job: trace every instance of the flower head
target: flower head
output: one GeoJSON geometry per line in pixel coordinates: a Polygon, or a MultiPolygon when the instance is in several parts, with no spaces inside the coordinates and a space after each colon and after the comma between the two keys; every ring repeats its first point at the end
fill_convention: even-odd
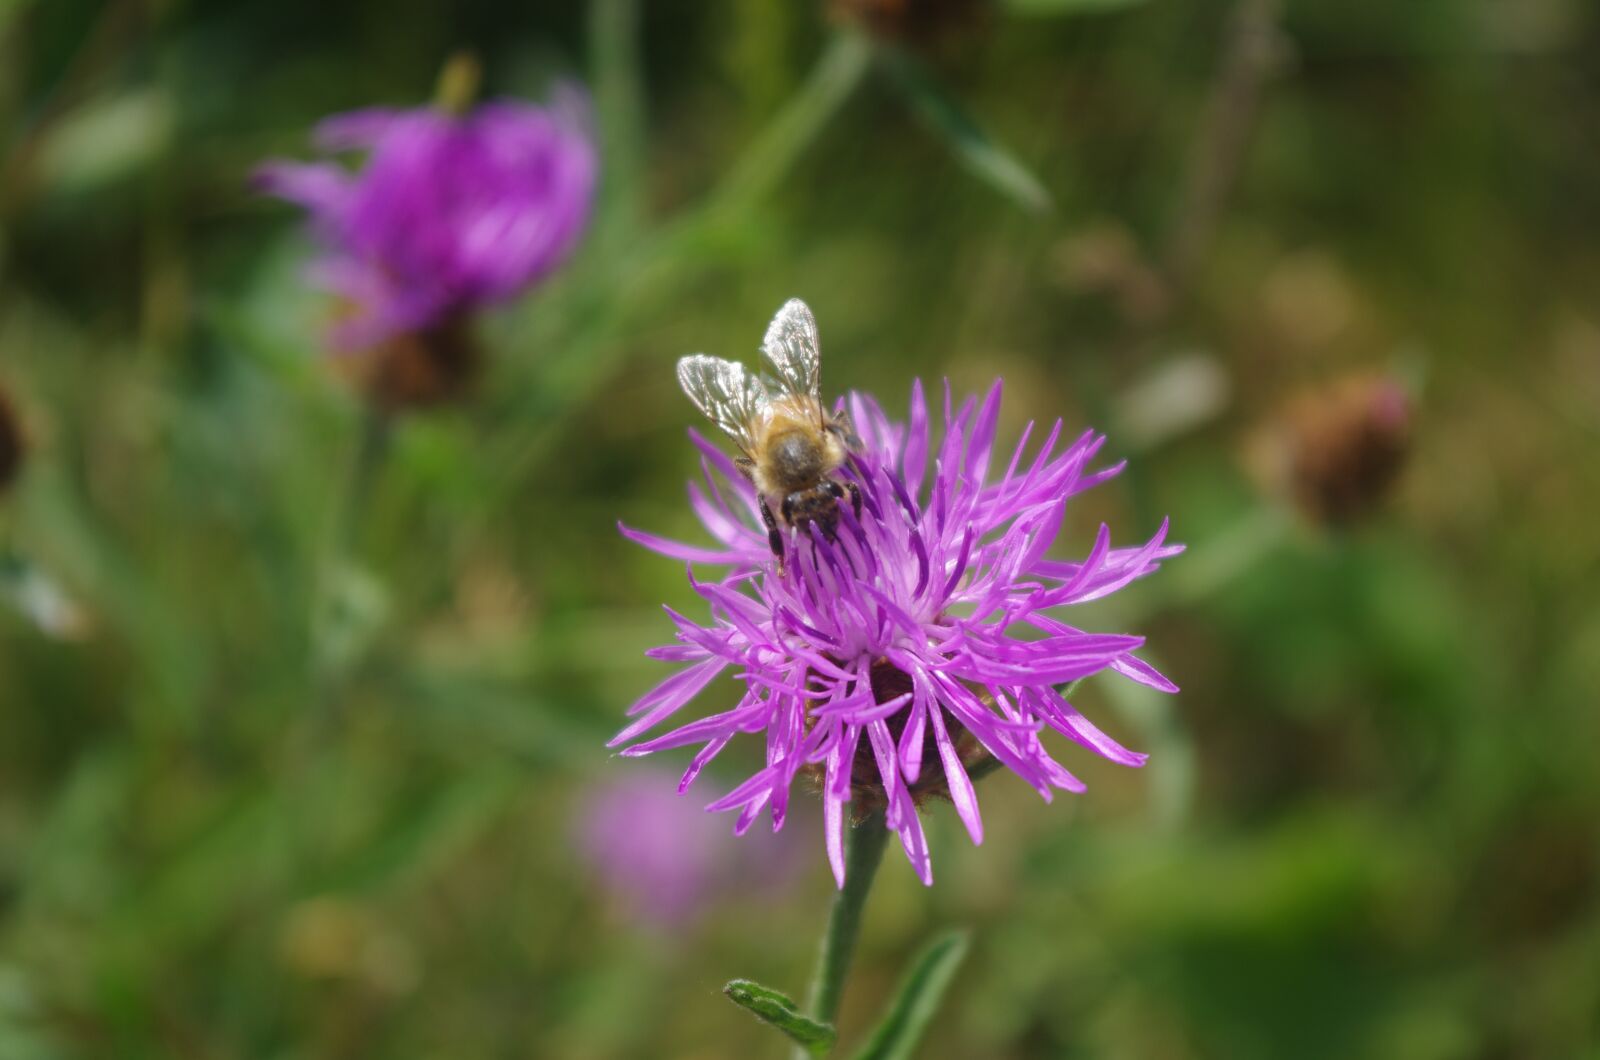
{"type": "Polygon", "coordinates": [[[790,539],[787,569],[779,575],[757,516],[757,497],[732,460],[697,435],[706,484],[690,484],[690,501],[718,547],[696,548],[623,527],[627,537],[673,559],[728,567],[721,581],[689,580],[711,607],[708,623],[671,611],[678,638],[650,655],[687,665],[632,705],[634,720],[612,742],[630,756],[700,744],[680,783],[680,792],[739,733],[765,734],[766,765],[707,809],[738,812],[736,831],[745,832],[764,809],[781,828],[796,777],[809,776],[821,787],[828,857],[842,886],[844,806],[858,819],[880,809],[923,883],[931,883],[930,859],[917,808],[931,797],[949,798],[976,844],[984,833],[971,773],[1000,764],[1050,799],[1054,790],[1083,791],[1084,785],[1051,756],[1040,737],[1046,727],[1112,761],[1135,767],[1145,760],[1093,726],[1057,688],[1106,669],[1168,692],[1176,687],[1133,653],[1144,643],[1138,636],[1086,633],[1063,620],[1061,609],[1112,594],[1182,549],[1165,543],[1166,523],[1143,545],[1115,549],[1103,525],[1087,557],[1074,562],[1045,558],[1063,525],[1069,499],[1118,473],[1120,466],[1089,468],[1105,439],[1088,431],[1063,446],[1059,420],[1030,457],[1031,424],[998,476],[990,477],[1002,386],[997,381],[981,404],[970,398],[954,411],[946,388],[942,438],[934,439],[920,382],[913,388],[909,424],[892,423],[873,399],[857,393],[844,404],[864,445],[845,471],[863,495],[859,519],[845,503],[832,541],[814,523],[790,539]],[[636,743],[674,715],[726,670],[745,686],[735,706],[636,743]]]}
{"type": "Polygon", "coordinates": [[[335,163],[268,163],[256,173],[260,189],[306,208],[328,253],[316,269],[317,280],[348,303],[351,314],[334,329],[335,346],[358,351],[400,336],[424,335],[448,328],[473,310],[517,295],[559,266],[571,252],[588,219],[598,163],[581,92],[564,88],[548,108],[507,100],[485,103],[461,115],[438,109],[367,109],[329,117],[316,130],[316,144],[326,152],[367,151],[366,163],[356,172],[335,163]]]}
{"type": "Polygon", "coordinates": [[[652,770],[598,784],[585,793],[574,823],[573,840],[576,850],[592,868],[600,883],[634,919],[668,934],[689,928],[704,910],[731,894],[776,893],[787,884],[798,866],[797,850],[781,836],[771,837],[757,849],[737,848],[692,804],[671,789],[672,777],[652,770]]]}
{"type": "Polygon", "coordinates": [[[1378,509],[1403,471],[1410,447],[1414,399],[1400,379],[1382,374],[1357,373],[1295,395],[1281,406],[1273,420],[1256,435],[1251,455],[1259,476],[1271,490],[1287,495],[1310,521],[1334,528],[1352,523],[1378,509]]]}

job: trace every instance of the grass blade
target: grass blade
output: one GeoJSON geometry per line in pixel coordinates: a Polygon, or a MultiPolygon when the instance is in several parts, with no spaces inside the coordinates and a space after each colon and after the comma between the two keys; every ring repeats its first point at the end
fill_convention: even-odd
{"type": "Polygon", "coordinates": [[[1040,181],[1021,162],[991,139],[952,96],[945,91],[916,58],[899,49],[884,49],[881,56],[883,64],[892,81],[905,97],[916,115],[951,148],[957,158],[971,173],[1030,212],[1041,213],[1053,208],[1051,197],[1040,181]]]}

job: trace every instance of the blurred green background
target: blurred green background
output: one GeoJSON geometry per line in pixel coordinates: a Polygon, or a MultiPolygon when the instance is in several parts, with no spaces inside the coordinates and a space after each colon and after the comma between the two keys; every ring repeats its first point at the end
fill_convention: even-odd
{"type": "MultiPolygon", "coordinates": [[[[660,602],[700,612],[678,566],[623,542],[615,521],[699,540],[682,484],[697,469],[670,365],[691,349],[748,358],[774,308],[798,294],[818,313],[830,391],[865,387],[900,409],[913,376],[971,391],[1005,376],[1004,440],[1038,417],[1100,427],[1129,470],[1070,511],[1064,552],[1086,550],[1102,517],[1124,543],[1147,538],[1165,513],[1190,552],[1081,620],[1097,630],[1141,632],[1183,694],[1165,699],[1107,677],[1079,693],[1084,711],[1152,760],[1141,772],[1065,751],[1090,792],[1047,805],[1005,773],[982,785],[987,841],[975,850],[947,805],[929,811],[937,885],[925,891],[896,853],[881,874],[841,1025],[848,1041],[872,1021],[907,958],[932,932],[967,923],[977,939],[923,1053],[936,1058],[1600,1057],[1600,444],[1600,10],[1584,0],[1016,2],[942,36],[923,53],[924,69],[1047,189],[1055,208],[1036,213],[973,173],[912,111],[888,68],[808,82],[833,33],[819,6],[744,0],[650,0],[634,28],[628,4],[134,0],[0,0],[0,379],[29,441],[25,467],[0,504],[7,609],[0,616],[0,1057],[736,1057],[781,1055],[780,1039],[718,996],[733,975],[801,989],[832,888],[815,814],[789,823],[797,855],[786,888],[733,878],[695,921],[652,926],[572,840],[597,787],[655,767],[604,750],[627,705],[664,673],[640,653],[671,636],[660,602]],[[327,303],[303,284],[309,242],[293,213],[246,190],[259,158],[306,154],[309,125],[342,108],[426,102],[442,61],[458,47],[477,51],[490,92],[540,96],[554,76],[581,79],[597,93],[607,181],[590,237],[558,279],[484,324],[493,362],[468,402],[402,420],[361,504],[349,501],[364,409],[320,352],[327,303]],[[1354,372],[1389,372],[1414,393],[1409,459],[1394,488],[1361,517],[1330,529],[1296,513],[1250,469],[1281,440],[1284,403],[1354,372]]],[[[760,753],[748,746],[698,783],[707,802],[760,753]]]]}

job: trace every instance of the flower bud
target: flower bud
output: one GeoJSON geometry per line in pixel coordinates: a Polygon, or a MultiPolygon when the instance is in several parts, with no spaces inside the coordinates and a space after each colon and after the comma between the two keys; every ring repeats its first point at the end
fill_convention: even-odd
{"type": "Polygon", "coordinates": [[[21,424],[9,399],[4,392],[0,390],[0,492],[8,491],[20,473],[26,452],[26,446],[21,424]]]}
{"type": "Polygon", "coordinates": [[[396,335],[355,356],[351,367],[358,384],[375,404],[390,411],[432,407],[460,398],[473,384],[482,366],[481,351],[470,323],[459,315],[422,330],[396,335]]]}
{"type": "Polygon", "coordinates": [[[1258,445],[1258,468],[1273,488],[1288,495],[1307,517],[1325,525],[1345,525],[1367,515],[1380,505],[1403,468],[1410,444],[1411,397],[1402,384],[1386,375],[1356,374],[1297,396],[1286,403],[1258,445]]]}
{"type": "Polygon", "coordinates": [[[978,29],[988,14],[990,5],[986,0],[828,0],[828,13],[835,21],[856,27],[882,40],[919,47],[936,46],[978,29]]]}

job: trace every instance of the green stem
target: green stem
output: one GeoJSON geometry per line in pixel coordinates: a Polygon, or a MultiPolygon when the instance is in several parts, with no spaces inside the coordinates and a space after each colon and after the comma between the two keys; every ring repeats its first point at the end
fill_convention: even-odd
{"type": "Polygon", "coordinates": [[[388,452],[392,425],[390,413],[370,403],[363,412],[361,430],[341,513],[335,544],[335,559],[342,562],[357,544],[362,516],[388,452]]]}
{"type": "Polygon", "coordinates": [[[482,67],[475,55],[468,51],[458,51],[450,56],[442,68],[436,83],[434,106],[443,113],[457,117],[467,115],[477,102],[482,80],[482,67]]]}
{"type": "Polygon", "coordinates": [[[361,429],[345,490],[339,500],[313,602],[312,622],[312,683],[324,720],[336,716],[338,694],[342,684],[343,670],[348,663],[336,632],[339,617],[334,613],[340,605],[346,568],[359,549],[362,525],[372,492],[388,453],[392,425],[389,413],[374,405],[368,405],[363,413],[361,429]]]}
{"type": "Polygon", "coordinates": [[[639,51],[639,0],[593,0],[589,7],[589,39],[595,106],[604,162],[602,181],[602,207],[596,219],[603,244],[609,250],[639,228],[643,215],[641,182],[644,171],[644,91],[641,75],[642,63],[639,51]]]}
{"type": "Polygon", "coordinates": [[[820,949],[808,1005],[812,1017],[831,1024],[835,1021],[859,935],[865,903],[891,834],[879,811],[848,830],[845,839],[846,876],[844,885],[836,894],[820,949]]]}

